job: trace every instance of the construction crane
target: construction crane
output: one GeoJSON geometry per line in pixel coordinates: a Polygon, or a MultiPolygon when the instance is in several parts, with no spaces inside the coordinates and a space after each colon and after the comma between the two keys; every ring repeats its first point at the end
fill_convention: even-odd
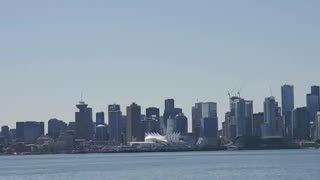
{"type": "Polygon", "coordinates": [[[231,94],[237,89],[235,87],[233,90],[228,92],[229,100],[231,98],[231,94]]]}

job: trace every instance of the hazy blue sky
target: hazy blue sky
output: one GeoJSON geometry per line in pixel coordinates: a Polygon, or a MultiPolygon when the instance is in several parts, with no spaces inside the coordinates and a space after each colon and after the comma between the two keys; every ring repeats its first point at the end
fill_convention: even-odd
{"type": "Polygon", "coordinates": [[[143,109],[150,106],[160,107],[162,112],[165,98],[175,98],[177,106],[182,107],[191,122],[191,107],[197,100],[218,102],[219,122],[223,121],[225,113],[228,109],[228,91],[234,88],[243,86],[242,96],[247,99],[254,100],[254,112],[261,111],[264,98],[272,93],[280,103],[280,86],[285,83],[295,84],[296,106],[305,106],[305,95],[313,84],[320,84],[320,0],[270,0],[266,1],[246,0],[223,1],[205,0],[163,0],[91,1],[76,0],[62,1],[22,1],[10,0],[0,2],[0,124],[15,127],[15,122],[28,120],[45,121],[54,117],[68,121],[74,121],[75,104],[79,101],[81,92],[84,91],[84,99],[96,111],[106,111],[109,103],[119,103],[125,113],[125,106],[134,101],[141,105],[143,109]]]}

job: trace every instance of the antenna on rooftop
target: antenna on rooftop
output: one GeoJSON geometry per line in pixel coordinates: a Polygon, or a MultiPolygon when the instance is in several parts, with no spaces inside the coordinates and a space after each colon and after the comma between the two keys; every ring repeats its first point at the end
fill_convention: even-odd
{"type": "Polygon", "coordinates": [[[83,102],[83,91],[81,91],[80,103],[81,102],[83,102]]]}

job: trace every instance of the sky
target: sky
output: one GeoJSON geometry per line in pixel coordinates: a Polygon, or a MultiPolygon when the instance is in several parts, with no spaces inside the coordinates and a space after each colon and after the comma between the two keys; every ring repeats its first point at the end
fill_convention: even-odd
{"type": "Polygon", "coordinates": [[[74,121],[74,111],[83,91],[83,98],[95,112],[100,111],[107,112],[107,104],[118,103],[125,115],[126,106],[134,102],[142,106],[143,111],[150,106],[160,107],[162,113],[164,106],[164,98],[175,98],[176,106],[182,108],[189,121],[189,131],[191,127],[191,107],[197,102],[218,102],[219,123],[224,122],[224,113],[229,110],[228,91],[239,89],[243,98],[254,101],[254,112],[262,111],[264,98],[272,95],[281,104],[280,86],[284,84],[291,84],[295,86],[295,107],[305,106],[305,94],[309,92],[311,85],[320,85],[320,0],[270,0],[266,1],[246,0],[226,0],[222,1],[208,0],[160,0],[128,0],[110,1],[100,0],[90,1],[79,0],[57,1],[30,0],[26,1],[11,0],[0,2],[0,125],[8,125],[14,129],[16,121],[46,121],[53,117],[67,121],[74,121]]]}

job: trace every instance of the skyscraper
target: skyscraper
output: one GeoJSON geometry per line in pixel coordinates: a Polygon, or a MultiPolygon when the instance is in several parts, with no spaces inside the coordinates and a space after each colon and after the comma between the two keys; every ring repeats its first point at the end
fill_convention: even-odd
{"type": "Polygon", "coordinates": [[[87,107],[89,106],[88,105],[84,103],[86,102],[80,101],[76,106],[79,110],[79,112],[76,112],[75,115],[75,138],[78,139],[93,140],[94,136],[94,127],[92,117],[92,109],[87,107]]]}
{"type": "Polygon", "coordinates": [[[96,115],[96,126],[101,125],[105,125],[105,117],[104,112],[97,112],[96,115]]]}
{"type": "Polygon", "coordinates": [[[44,135],[44,124],[43,122],[27,121],[28,122],[24,122],[24,131],[23,129],[24,137],[24,142],[27,144],[32,144],[36,142],[37,138],[38,138],[42,135],[44,135]]]}
{"type": "Polygon", "coordinates": [[[122,126],[121,133],[122,134],[121,137],[121,143],[126,144],[127,142],[127,132],[126,134],[127,130],[127,117],[126,115],[122,115],[121,122],[122,126]]]}
{"type": "Polygon", "coordinates": [[[282,127],[283,129],[282,123],[283,125],[281,114],[281,109],[276,101],[274,97],[266,97],[264,103],[264,121],[262,129],[262,136],[282,136],[282,127]]]}
{"type": "Polygon", "coordinates": [[[253,101],[245,101],[245,135],[250,136],[252,136],[253,122],[253,101]]]}
{"type": "Polygon", "coordinates": [[[24,122],[16,122],[16,141],[19,142],[23,142],[24,140],[24,122]]]}
{"type": "Polygon", "coordinates": [[[320,100],[319,91],[320,87],[318,86],[312,86],[311,89],[311,93],[309,94],[307,94],[306,102],[307,104],[307,108],[309,112],[310,117],[310,121],[314,122],[315,121],[317,112],[319,112],[320,110],[320,100]]]}
{"type": "Polygon", "coordinates": [[[310,137],[310,115],[308,110],[306,107],[302,107],[300,108],[296,108],[293,113],[293,135],[294,139],[303,140],[309,139],[310,137]]]}
{"type": "Polygon", "coordinates": [[[176,128],[175,132],[178,133],[182,134],[183,135],[188,133],[188,121],[187,117],[183,114],[182,113],[177,115],[176,115],[175,119],[176,123],[176,128]]]}
{"type": "Polygon", "coordinates": [[[176,127],[176,123],[175,119],[171,116],[167,119],[167,134],[166,132],[167,136],[169,134],[175,133],[176,127]]]}
{"type": "Polygon", "coordinates": [[[229,142],[236,138],[236,123],[234,121],[234,117],[231,117],[231,113],[230,112],[226,112],[225,115],[225,121],[223,123],[223,139],[225,142],[229,142]]]}
{"type": "Polygon", "coordinates": [[[10,138],[10,131],[9,126],[3,126],[1,127],[1,131],[0,135],[3,139],[4,143],[3,141],[3,145],[7,146],[10,142],[8,141],[12,140],[10,138]]]}
{"type": "Polygon", "coordinates": [[[121,142],[122,130],[122,113],[120,107],[121,106],[117,104],[113,104],[108,106],[108,112],[109,130],[110,140],[116,142],[120,143],[121,142]]]}
{"type": "Polygon", "coordinates": [[[292,112],[294,109],[294,87],[291,85],[285,85],[281,87],[282,106],[282,114],[284,121],[284,135],[288,137],[292,137],[292,130],[293,132],[292,125],[292,112]]]}
{"type": "Polygon", "coordinates": [[[236,137],[243,136],[250,136],[252,133],[252,128],[253,108],[253,102],[251,101],[247,101],[242,98],[234,96],[236,97],[230,97],[230,118],[231,122],[230,125],[235,125],[235,129],[236,131],[235,133],[236,137]]]}
{"type": "Polygon", "coordinates": [[[315,95],[320,96],[320,87],[318,86],[311,86],[311,94],[315,95]]]}
{"type": "Polygon", "coordinates": [[[126,131],[127,135],[127,142],[131,142],[144,141],[144,132],[141,120],[141,107],[135,103],[132,103],[131,105],[127,107],[127,127],[126,131]]]}
{"type": "Polygon", "coordinates": [[[166,99],[165,102],[165,107],[163,117],[163,122],[166,129],[167,127],[167,120],[170,116],[174,117],[175,115],[175,104],[174,99],[166,99]]]}
{"type": "Polygon", "coordinates": [[[294,86],[290,85],[283,85],[281,88],[282,105],[282,113],[284,116],[286,112],[290,112],[291,113],[294,109],[294,86]]]}
{"type": "Polygon", "coordinates": [[[151,107],[146,109],[146,116],[144,120],[143,121],[145,133],[160,133],[160,112],[159,108],[151,107]]]}
{"type": "Polygon", "coordinates": [[[234,121],[236,126],[236,137],[243,136],[245,133],[245,100],[239,97],[231,97],[230,100],[230,114],[234,121]]]}
{"type": "Polygon", "coordinates": [[[50,119],[48,122],[48,135],[53,138],[56,139],[60,136],[60,134],[64,132],[66,130],[67,126],[67,124],[61,120],[55,119],[50,119]]]}
{"type": "Polygon", "coordinates": [[[193,134],[197,140],[200,136],[201,137],[205,139],[209,145],[213,145],[217,143],[218,129],[217,105],[217,104],[213,102],[204,102],[206,103],[199,102],[201,103],[196,103],[192,108],[192,130],[193,134]]]}
{"type": "Polygon", "coordinates": [[[253,114],[252,133],[252,135],[257,137],[261,137],[262,133],[261,126],[263,125],[264,121],[264,113],[262,112],[258,113],[253,114]]]}
{"type": "Polygon", "coordinates": [[[102,124],[98,125],[96,127],[96,133],[95,135],[96,141],[106,141],[107,139],[107,129],[105,124],[102,125],[102,124]]]}
{"type": "Polygon", "coordinates": [[[192,108],[192,132],[196,139],[198,139],[201,135],[201,121],[202,115],[201,110],[202,112],[201,107],[202,109],[201,103],[196,103],[192,108]]]}
{"type": "Polygon", "coordinates": [[[172,112],[173,111],[175,107],[175,103],[174,99],[166,99],[165,102],[165,111],[172,112]]]}

